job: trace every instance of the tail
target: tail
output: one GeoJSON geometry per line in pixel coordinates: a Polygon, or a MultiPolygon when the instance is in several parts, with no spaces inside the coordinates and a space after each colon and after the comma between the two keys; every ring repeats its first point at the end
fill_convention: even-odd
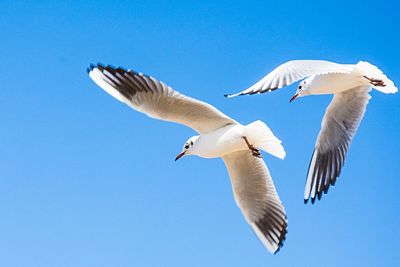
{"type": "Polygon", "coordinates": [[[263,150],[281,159],[285,159],[286,153],[282,145],[280,140],[276,137],[264,122],[258,120],[247,125],[245,130],[245,134],[249,139],[249,140],[254,146],[263,150]]]}
{"type": "Polygon", "coordinates": [[[369,78],[377,79],[382,80],[385,86],[377,86],[371,85],[373,88],[379,91],[387,94],[391,93],[395,93],[399,90],[397,88],[391,80],[379,69],[375,66],[369,63],[364,61],[359,61],[355,67],[355,71],[360,73],[361,75],[366,76],[369,78]]]}

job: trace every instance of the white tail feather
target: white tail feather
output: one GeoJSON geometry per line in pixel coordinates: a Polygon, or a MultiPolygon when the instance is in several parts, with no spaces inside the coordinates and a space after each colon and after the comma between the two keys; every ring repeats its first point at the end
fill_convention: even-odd
{"type": "Polygon", "coordinates": [[[379,91],[387,94],[390,93],[396,93],[398,90],[396,86],[394,84],[382,71],[375,66],[369,63],[364,61],[359,61],[356,66],[355,71],[360,73],[361,75],[366,76],[369,78],[378,79],[383,80],[383,81],[386,86],[382,87],[383,86],[375,86],[371,85],[373,88],[379,91]]]}
{"type": "Polygon", "coordinates": [[[267,152],[268,153],[281,159],[285,159],[286,153],[282,145],[280,140],[276,137],[264,122],[258,120],[251,123],[246,126],[246,135],[249,139],[252,145],[267,152]]]}

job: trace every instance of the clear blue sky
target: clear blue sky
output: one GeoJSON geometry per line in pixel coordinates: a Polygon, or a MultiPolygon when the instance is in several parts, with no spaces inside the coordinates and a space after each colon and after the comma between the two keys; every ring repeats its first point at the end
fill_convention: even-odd
{"type": "Polygon", "coordinates": [[[2,1],[0,5],[0,79],[0,141],[0,266],[342,266],[400,266],[399,242],[400,236],[400,161],[400,95],[387,95],[374,91],[366,114],[352,144],[344,169],[335,187],[316,205],[304,205],[302,197],[307,169],[322,117],[332,96],[309,97],[288,103],[295,90],[294,85],[269,95],[225,99],[222,94],[246,88],[278,65],[290,59],[324,59],[342,63],[352,63],[365,60],[377,65],[399,86],[400,39],[399,20],[400,5],[395,1],[319,1],[314,3],[302,1],[136,1],[88,1],[84,3],[52,1],[2,1]],[[288,214],[289,230],[284,247],[276,256],[270,255],[253,234],[234,202],[227,172],[221,160],[187,157],[175,163],[173,159],[187,138],[194,134],[191,130],[180,125],[153,120],[122,105],[97,87],[87,76],[86,66],[97,62],[124,66],[157,77],[179,91],[210,103],[242,123],[249,123],[258,119],[265,121],[283,142],[288,154],[284,161],[264,155],[288,214]]]}

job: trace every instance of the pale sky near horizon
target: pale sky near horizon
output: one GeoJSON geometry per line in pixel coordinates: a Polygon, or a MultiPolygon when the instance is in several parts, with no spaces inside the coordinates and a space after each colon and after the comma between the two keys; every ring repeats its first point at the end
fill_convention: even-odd
{"type": "Polygon", "coordinates": [[[15,1],[1,0],[0,5],[0,49],[2,88],[0,92],[1,145],[0,154],[0,266],[234,266],[399,266],[400,186],[399,174],[400,128],[400,94],[386,95],[374,90],[365,116],[350,148],[346,163],[336,184],[317,204],[304,206],[302,198],[307,170],[322,117],[332,96],[309,96],[288,104],[296,85],[268,94],[228,99],[222,95],[246,88],[280,64],[292,59],[323,59],[341,63],[355,63],[362,59],[375,64],[400,87],[399,64],[400,60],[399,3],[395,1],[338,1],[276,1],[85,1],[15,1]],[[288,234],[283,248],[275,255],[269,254],[253,233],[234,202],[228,174],[221,160],[188,157],[174,163],[174,158],[193,131],[183,126],[151,119],[123,105],[97,87],[87,76],[86,69],[89,64],[98,62],[121,66],[154,76],[182,93],[208,102],[243,124],[262,119],[282,141],[288,157],[282,160],[263,154],[288,215],[288,234]]]}

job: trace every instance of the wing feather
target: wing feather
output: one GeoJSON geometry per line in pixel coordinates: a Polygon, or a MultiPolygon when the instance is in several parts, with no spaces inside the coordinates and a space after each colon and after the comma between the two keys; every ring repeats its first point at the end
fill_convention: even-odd
{"type": "Polygon", "coordinates": [[[287,229],[287,222],[286,213],[284,208],[275,189],[273,182],[267,167],[263,159],[254,157],[251,152],[246,150],[229,154],[223,157],[224,162],[230,175],[235,199],[244,216],[258,237],[267,249],[272,253],[276,253],[283,244],[286,237],[287,229]]]}
{"type": "Polygon", "coordinates": [[[368,86],[359,86],[341,93],[335,94],[333,99],[327,109],[321,125],[321,128],[309,166],[304,194],[304,198],[305,204],[310,197],[313,204],[316,198],[321,199],[323,193],[327,193],[330,185],[334,185],[340,174],[345,161],[346,155],[352,140],[363,117],[370,98],[369,91],[372,89],[368,86]]]}
{"type": "Polygon", "coordinates": [[[288,85],[313,75],[333,73],[349,73],[351,69],[350,66],[322,60],[293,60],[283,64],[279,66],[259,81],[250,87],[238,93],[234,94],[226,95],[228,97],[233,97],[241,95],[249,95],[253,94],[260,93],[270,92],[288,85]]]}
{"type": "Polygon", "coordinates": [[[88,72],[93,81],[112,96],[134,109],[147,115],[152,118],[179,123],[187,126],[193,129],[199,133],[208,133],[229,124],[236,124],[236,121],[230,118],[211,105],[207,103],[191,98],[179,93],[168,86],[152,77],[119,67],[105,66],[99,64],[88,67],[88,72]]]}

